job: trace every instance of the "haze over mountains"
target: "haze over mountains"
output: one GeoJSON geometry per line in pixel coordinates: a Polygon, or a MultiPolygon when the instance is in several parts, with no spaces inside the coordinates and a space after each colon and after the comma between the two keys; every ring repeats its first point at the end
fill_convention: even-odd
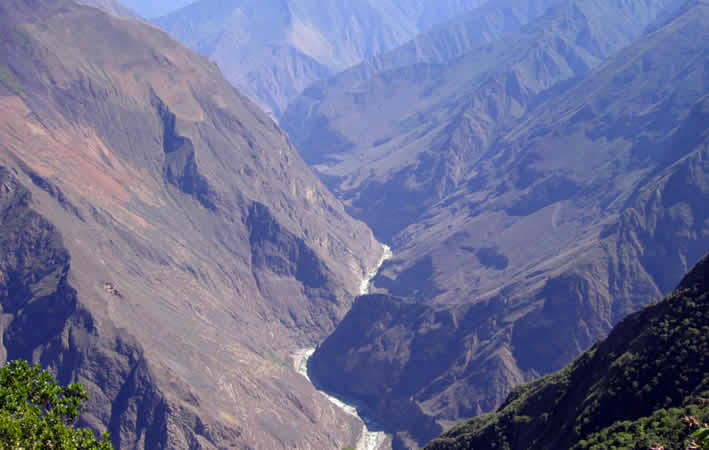
{"type": "Polygon", "coordinates": [[[514,385],[562,367],[628,313],[674,289],[684,272],[709,249],[707,197],[707,47],[709,24],[707,2],[641,2],[572,1],[560,3],[521,30],[442,65],[420,64],[377,74],[358,84],[319,83],[295,103],[305,119],[293,134],[287,112],[282,121],[303,154],[350,205],[349,210],[372,225],[377,234],[392,242],[396,256],[374,281],[387,294],[360,298],[344,321],[312,358],[312,371],[320,383],[332,391],[363,402],[386,430],[399,432],[397,446],[422,445],[455,420],[488,411],[501,403],[514,385]]]}
{"type": "Polygon", "coordinates": [[[0,303],[2,307],[2,357],[28,359],[50,369],[62,383],[78,380],[88,387],[92,399],[82,421],[98,430],[109,429],[116,448],[212,448],[234,446],[261,448],[339,448],[356,443],[362,424],[333,406],[290,368],[289,355],[294,349],[321,341],[347,310],[365,273],[380,258],[381,248],[365,225],[350,218],[288,144],[285,136],[267,116],[225,81],[216,66],[150,25],[114,17],[66,0],[7,0],[0,3],[0,112],[0,303]]]}
{"type": "Polygon", "coordinates": [[[350,0],[280,0],[273,2],[246,0],[201,0],[178,11],[155,20],[155,24],[218,64],[229,81],[278,118],[290,101],[312,82],[325,78],[358,63],[363,59],[399,46],[430,27],[451,18],[481,3],[481,0],[350,0]]]}
{"type": "MultiPolygon", "coordinates": [[[[82,381],[93,395],[81,424],[110,431],[116,448],[367,448],[361,422],[337,408],[292,369],[292,355],[318,346],[307,371],[318,387],[358,405],[401,448],[419,448],[459,421],[506,405],[494,414],[454,429],[432,448],[485,448],[502,445],[560,448],[625,436],[623,420],[645,420],[660,407],[687,406],[687,395],[706,395],[706,358],[690,357],[676,324],[705,324],[706,259],[683,281],[680,294],[631,318],[571,368],[508,395],[515,386],[564,367],[631,313],[669,293],[709,248],[709,0],[465,0],[307,1],[202,0],[154,21],[185,42],[181,44],[115,0],[79,0],[113,15],[67,0],[6,0],[0,4],[0,249],[1,359],[24,358],[50,369],[62,383],[82,381]],[[684,359],[658,382],[641,378],[650,393],[634,403],[623,396],[640,390],[622,384],[613,367],[636,370],[655,358],[669,364],[673,351],[684,359]],[[366,295],[358,297],[363,280],[383,258],[375,236],[395,248],[366,295]],[[616,406],[594,383],[610,386],[625,403],[616,406]],[[669,352],[655,343],[680,336],[669,352]],[[231,86],[231,82],[261,104],[268,114],[231,86]],[[543,409],[552,396],[564,411],[543,409]],[[608,346],[633,353],[620,357],[608,346]]],[[[143,18],[180,3],[147,2],[134,6],[143,18]]]]}
{"type": "MultiPolygon", "coordinates": [[[[391,51],[378,54],[328,79],[313,83],[302,97],[297,98],[283,119],[283,126],[288,128],[295,139],[308,139],[307,135],[301,135],[315,128],[311,126],[308,108],[312,105],[317,107],[317,102],[325,91],[330,93],[359,86],[358,90],[366,90],[368,81],[374,82],[379,74],[390,73],[395,74],[396,70],[421,63],[432,64],[440,64],[460,56],[464,53],[519,29],[523,25],[542,14],[560,0],[502,0],[498,1],[488,1],[449,21],[434,27],[391,51]],[[305,130],[300,130],[301,123],[305,130]]],[[[304,157],[314,164],[322,162],[322,155],[305,153],[304,157]]],[[[310,148],[306,142],[301,145],[305,152],[310,148]]]]}
{"type": "Polygon", "coordinates": [[[411,223],[425,210],[458,187],[459,179],[495,139],[502,126],[521,118],[541,93],[559,82],[582,74],[638,37],[643,29],[667,1],[633,2],[562,2],[544,18],[500,40],[473,50],[448,64],[415,64],[382,72],[362,80],[346,78],[343,83],[321,83],[313,86],[290,106],[281,123],[304,158],[316,168],[341,197],[347,199],[353,212],[367,221],[381,238],[387,240],[411,223]],[[378,196],[382,188],[399,195],[378,196]],[[398,201],[403,196],[414,197],[415,201],[398,201]],[[473,142],[461,141],[472,136],[473,142]]]}

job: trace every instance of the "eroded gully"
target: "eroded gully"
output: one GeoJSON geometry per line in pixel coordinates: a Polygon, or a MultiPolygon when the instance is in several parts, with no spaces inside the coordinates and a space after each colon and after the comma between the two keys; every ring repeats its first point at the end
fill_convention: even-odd
{"type": "MultiPolygon", "coordinates": [[[[356,446],[356,450],[378,450],[386,439],[386,433],[379,431],[370,431],[370,428],[374,429],[378,428],[370,418],[360,415],[356,406],[340,399],[328,393],[318,389],[314,384],[313,386],[330,401],[347,413],[360,419],[364,424],[361,436],[356,446]]],[[[306,348],[296,351],[293,355],[293,359],[294,369],[308,380],[312,384],[311,378],[309,377],[307,364],[309,359],[316,350],[313,348],[306,348]]],[[[360,288],[360,295],[365,295],[369,293],[370,282],[377,274],[384,262],[392,257],[391,249],[387,246],[383,245],[382,257],[376,266],[367,273],[366,277],[362,280],[360,288]]]]}

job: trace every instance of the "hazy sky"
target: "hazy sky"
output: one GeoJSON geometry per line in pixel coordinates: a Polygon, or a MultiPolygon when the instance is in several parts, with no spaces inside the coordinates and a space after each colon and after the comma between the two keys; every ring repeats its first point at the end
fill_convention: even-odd
{"type": "Polygon", "coordinates": [[[124,4],[132,9],[143,17],[149,19],[161,16],[178,9],[191,3],[196,0],[119,0],[124,4]]]}

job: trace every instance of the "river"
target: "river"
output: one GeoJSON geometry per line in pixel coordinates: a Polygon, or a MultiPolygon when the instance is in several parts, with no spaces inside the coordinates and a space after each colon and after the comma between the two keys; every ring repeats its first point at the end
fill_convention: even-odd
{"type": "MultiPolygon", "coordinates": [[[[339,399],[323,391],[317,390],[321,393],[330,401],[347,413],[360,419],[364,424],[362,433],[359,441],[356,445],[356,450],[378,450],[381,445],[385,442],[387,437],[385,433],[380,431],[370,431],[369,428],[377,428],[375,423],[368,418],[360,416],[357,407],[339,399]]],[[[370,282],[377,274],[384,262],[393,256],[390,247],[382,245],[382,256],[377,265],[368,272],[362,281],[360,287],[360,295],[365,295],[369,293],[370,282]]],[[[294,369],[312,383],[308,373],[307,362],[314,352],[315,348],[305,348],[297,351],[292,355],[293,359],[294,369]]]]}

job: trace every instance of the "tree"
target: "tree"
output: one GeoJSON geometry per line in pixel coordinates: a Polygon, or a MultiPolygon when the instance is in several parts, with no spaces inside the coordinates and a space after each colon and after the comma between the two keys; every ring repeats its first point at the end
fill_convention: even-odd
{"type": "Polygon", "coordinates": [[[89,449],[108,450],[113,449],[105,433],[99,441],[90,429],[73,427],[82,411],[81,403],[88,399],[88,393],[82,385],[75,383],[65,387],[58,384],[51,375],[36,365],[31,367],[26,361],[18,360],[8,363],[0,369],[0,447],[6,448],[78,450],[89,449]]]}

